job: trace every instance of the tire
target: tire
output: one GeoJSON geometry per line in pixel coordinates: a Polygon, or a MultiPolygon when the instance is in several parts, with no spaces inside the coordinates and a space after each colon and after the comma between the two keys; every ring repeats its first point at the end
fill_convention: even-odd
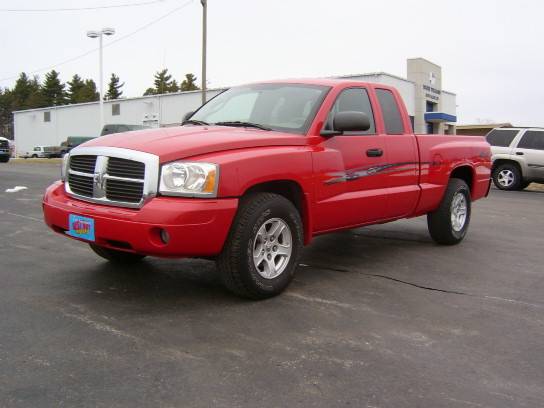
{"type": "Polygon", "coordinates": [[[10,158],[11,157],[2,157],[1,159],[0,157],[0,162],[5,163],[9,162],[10,158]]]}
{"type": "Polygon", "coordinates": [[[465,181],[455,178],[451,178],[439,208],[435,211],[427,215],[428,229],[432,238],[436,243],[444,245],[454,245],[460,243],[466,235],[469,226],[471,213],[471,201],[470,190],[465,181]]]}
{"type": "Polygon", "coordinates": [[[493,171],[493,181],[496,187],[502,190],[509,191],[513,191],[521,189],[522,179],[521,173],[519,169],[516,165],[508,163],[504,163],[497,166],[493,171]]]}
{"type": "Polygon", "coordinates": [[[39,157],[35,154],[34,154],[30,157],[35,158],[39,157]]]}
{"type": "Polygon", "coordinates": [[[280,294],[289,284],[293,278],[296,270],[303,246],[303,227],[299,212],[295,207],[292,202],[280,195],[271,193],[254,193],[242,199],[239,209],[222,252],[217,259],[217,266],[223,282],[227,289],[239,296],[252,299],[265,299],[280,294]]]}
{"type": "Polygon", "coordinates": [[[108,248],[103,247],[95,244],[89,244],[91,248],[96,254],[105,259],[113,263],[122,264],[132,264],[141,261],[146,256],[122,251],[115,250],[108,248]]]}

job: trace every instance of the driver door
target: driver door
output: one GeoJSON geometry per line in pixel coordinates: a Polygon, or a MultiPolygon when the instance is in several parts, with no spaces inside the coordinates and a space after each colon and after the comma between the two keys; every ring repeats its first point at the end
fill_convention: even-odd
{"type": "Polygon", "coordinates": [[[368,89],[361,87],[346,88],[339,94],[328,116],[323,130],[334,130],[334,115],[339,112],[348,111],[364,112],[370,119],[370,128],[366,131],[348,132],[325,139],[319,146],[319,150],[314,153],[314,166],[317,176],[315,231],[317,232],[370,223],[386,218],[388,190],[386,176],[380,169],[387,163],[386,143],[385,136],[377,134],[372,105],[368,89]]]}

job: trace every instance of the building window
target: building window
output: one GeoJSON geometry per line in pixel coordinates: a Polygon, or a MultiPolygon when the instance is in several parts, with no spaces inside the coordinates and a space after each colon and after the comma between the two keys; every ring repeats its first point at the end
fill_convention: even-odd
{"type": "Polygon", "coordinates": [[[45,113],[44,111],[44,115],[43,118],[44,122],[51,122],[51,113],[50,111],[46,111],[45,113]]]}
{"type": "Polygon", "coordinates": [[[114,103],[116,104],[112,104],[112,116],[119,116],[120,114],[120,104],[118,103],[114,103]]]}
{"type": "Polygon", "coordinates": [[[426,101],[426,112],[435,112],[436,110],[436,106],[437,104],[430,101],[426,101]]]}

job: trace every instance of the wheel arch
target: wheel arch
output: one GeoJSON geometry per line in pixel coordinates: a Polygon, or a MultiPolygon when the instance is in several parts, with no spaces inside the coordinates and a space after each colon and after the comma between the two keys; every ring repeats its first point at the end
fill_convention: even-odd
{"type": "Polygon", "coordinates": [[[312,236],[312,226],[310,206],[310,201],[308,195],[297,181],[290,179],[279,179],[277,180],[271,180],[258,183],[252,185],[245,190],[241,197],[243,199],[253,193],[263,192],[274,193],[282,196],[291,201],[300,214],[303,225],[304,237],[304,244],[306,245],[310,243],[312,236]]]}
{"type": "Polygon", "coordinates": [[[509,164],[517,166],[518,170],[519,170],[522,177],[523,178],[524,177],[522,165],[517,161],[512,159],[500,158],[493,161],[492,170],[493,173],[497,167],[503,164],[509,164]]]}
{"type": "Polygon", "coordinates": [[[465,181],[468,186],[472,195],[473,192],[475,176],[473,167],[469,165],[460,165],[452,170],[451,175],[450,173],[450,178],[456,178],[465,181]]]}

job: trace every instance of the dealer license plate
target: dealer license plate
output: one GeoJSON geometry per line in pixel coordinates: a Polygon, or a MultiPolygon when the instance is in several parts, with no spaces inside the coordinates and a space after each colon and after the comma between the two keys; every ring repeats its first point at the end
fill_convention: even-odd
{"type": "Polygon", "coordinates": [[[95,241],[94,219],[77,215],[71,214],[69,216],[69,229],[67,234],[73,237],[83,239],[89,241],[95,241]]]}

